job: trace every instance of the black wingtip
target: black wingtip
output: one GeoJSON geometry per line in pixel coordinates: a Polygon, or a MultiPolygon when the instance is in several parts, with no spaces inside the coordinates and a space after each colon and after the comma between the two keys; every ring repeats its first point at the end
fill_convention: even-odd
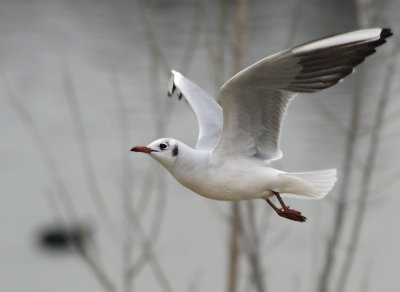
{"type": "Polygon", "coordinates": [[[174,72],[175,71],[171,70],[171,75],[168,86],[168,95],[170,98],[173,94],[176,88],[174,81],[174,72]]]}
{"type": "Polygon", "coordinates": [[[393,34],[390,28],[383,28],[380,35],[381,38],[385,39],[393,35],[393,34]]]}

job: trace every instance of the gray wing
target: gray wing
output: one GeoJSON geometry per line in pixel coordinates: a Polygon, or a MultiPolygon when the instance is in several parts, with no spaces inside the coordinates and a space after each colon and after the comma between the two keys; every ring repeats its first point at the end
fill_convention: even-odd
{"type": "Polygon", "coordinates": [[[297,93],[308,92],[315,92],[332,86],[352,72],[354,67],[360,63],[369,55],[374,53],[376,47],[384,43],[386,38],[391,35],[391,30],[377,28],[356,31],[331,37],[308,43],[266,58],[239,72],[224,84],[220,91],[220,96],[224,117],[222,134],[213,155],[231,155],[252,156],[264,160],[275,160],[282,157],[279,142],[280,127],[283,116],[290,101],[297,93]]]}
{"type": "Polygon", "coordinates": [[[176,71],[172,70],[171,78],[169,84],[169,95],[171,96],[176,88],[179,90],[179,98],[183,95],[188,102],[197,117],[199,128],[199,134],[195,149],[211,150],[215,148],[222,131],[223,116],[221,106],[210,96],[193,82],[183,76],[183,75],[176,71]]]}

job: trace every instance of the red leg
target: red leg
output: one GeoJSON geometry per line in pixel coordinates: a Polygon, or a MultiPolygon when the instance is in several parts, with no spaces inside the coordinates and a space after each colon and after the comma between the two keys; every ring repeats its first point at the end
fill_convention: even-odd
{"type": "Polygon", "coordinates": [[[274,205],[269,199],[265,199],[271,207],[276,211],[279,216],[284,217],[291,220],[303,222],[306,221],[306,217],[302,215],[299,211],[291,209],[287,206],[286,205],[280,196],[281,195],[277,192],[273,192],[275,196],[276,196],[282,207],[283,208],[279,208],[274,205]]]}

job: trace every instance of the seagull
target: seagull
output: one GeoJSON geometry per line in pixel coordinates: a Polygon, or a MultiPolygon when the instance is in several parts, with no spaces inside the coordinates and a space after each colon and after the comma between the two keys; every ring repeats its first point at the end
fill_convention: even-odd
{"type": "Polygon", "coordinates": [[[336,181],[336,169],[305,172],[286,172],[270,167],[269,162],[283,158],[279,145],[280,128],[286,110],[291,100],[299,93],[313,93],[332,86],[354,71],[354,67],[364,61],[365,58],[375,52],[375,48],[383,44],[392,34],[391,30],[386,28],[372,28],[336,35],[307,43],[278,53],[263,59],[244,69],[229,79],[221,88],[219,92],[220,104],[197,85],[173,69],[169,85],[168,95],[178,92],[179,98],[184,97],[194,112],[198,120],[199,132],[197,143],[193,148],[173,138],[161,138],[145,146],[134,146],[131,151],[148,154],[166,168],[178,182],[199,195],[212,199],[231,201],[255,199],[263,199],[274,209],[279,216],[296,221],[304,222],[307,218],[299,211],[292,209],[284,203],[280,194],[297,198],[320,199],[329,193],[336,181]],[[275,196],[282,207],[278,207],[269,199],[275,196]]]}

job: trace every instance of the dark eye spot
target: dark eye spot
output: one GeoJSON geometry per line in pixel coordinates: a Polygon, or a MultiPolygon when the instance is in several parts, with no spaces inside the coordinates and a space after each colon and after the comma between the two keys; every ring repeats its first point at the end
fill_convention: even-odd
{"type": "Polygon", "coordinates": [[[165,143],[161,143],[159,146],[161,150],[163,150],[167,148],[167,145],[165,143]]]}
{"type": "Polygon", "coordinates": [[[173,148],[172,154],[173,156],[177,156],[179,152],[178,147],[176,144],[173,148]]]}

